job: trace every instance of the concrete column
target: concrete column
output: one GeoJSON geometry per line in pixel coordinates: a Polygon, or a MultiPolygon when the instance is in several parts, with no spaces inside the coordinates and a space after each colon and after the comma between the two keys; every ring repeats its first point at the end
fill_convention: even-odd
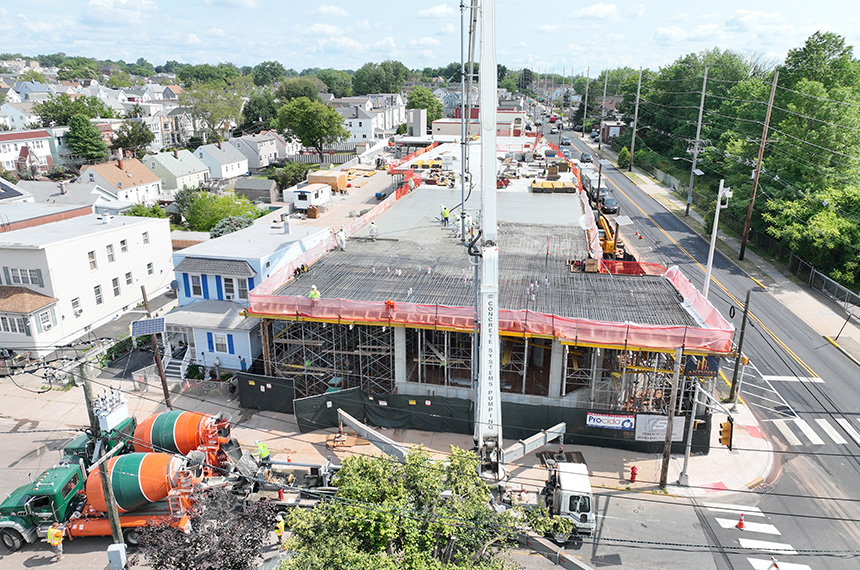
{"type": "Polygon", "coordinates": [[[553,339],[550,358],[550,367],[548,397],[560,397],[562,394],[562,387],[564,380],[565,367],[564,356],[565,354],[564,347],[558,339],[553,339]]]}
{"type": "Polygon", "coordinates": [[[589,405],[594,408],[596,390],[596,385],[600,378],[600,373],[599,366],[602,361],[602,348],[595,348],[592,350],[591,369],[591,375],[589,405]]]}
{"type": "MultiPolygon", "coordinates": [[[[407,376],[406,331],[405,327],[393,327],[394,343],[394,375],[395,389],[406,384],[407,376]]],[[[403,393],[398,388],[397,393],[403,393]]]]}

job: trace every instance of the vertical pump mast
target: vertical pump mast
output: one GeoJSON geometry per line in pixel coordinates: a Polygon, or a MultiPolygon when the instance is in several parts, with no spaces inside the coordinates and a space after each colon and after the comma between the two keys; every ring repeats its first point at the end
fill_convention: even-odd
{"type": "Polygon", "coordinates": [[[476,393],[475,440],[485,468],[497,470],[502,436],[499,370],[500,354],[498,319],[499,281],[496,194],[497,172],[496,146],[497,70],[495,38],[495,0],[482,0],[481,13],[481,47],[479,71],[480,82],[479,86],[480,120],[482,221],[480,308],[480,371],[476,393]]]}

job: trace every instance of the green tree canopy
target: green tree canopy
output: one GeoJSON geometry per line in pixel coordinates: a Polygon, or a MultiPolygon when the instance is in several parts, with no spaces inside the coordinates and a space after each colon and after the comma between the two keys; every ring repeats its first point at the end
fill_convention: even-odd
{"type": "Polygon", "coordinates": [[[206,192],[197,192],[193,196],[186,215],[189,228],[195,231],[209,231],[225,218],[233,216],[243,216],[254,220],[266,212],[259,208],[244,196],[237,196],[233,194],[228,194],[220,196],[206,192]]]}
{"type": "Polygon", "coordinates": [[[176,71],[178,78],[183,85],[190,85],[194,83],[204,83],[225,82],[231,78],[241,75],[239,71],[233,64],[222,63],[216,66],[211,64],[193,65],[186,65],[178,68],[176,71]]]}
{"type": "Polygon", "coordinates": [[[141,149],[153,142],[155,138],[154,134],[142,121],[128,119],[116,130],[111,146],[115,149],[124,149],[134,151],[141,149]]]}
{"type": "Polygon", "coordinates": [[[116,89],[132,86],[132,78],[127,72],[118,71],[111,74],[111,76],[105,81],[105,85],[111,88],[116,89]]]}
{"type": "Polygon", "coordinates": [[[181,104],[190,107],[193,117],[202,123],[205,135],[210,140],[220,140],[230,127],[232,122],[239,123],[243,102],[241,90],[234,87],[236,82],[218,82],[203,82],[195,83],[184,89],[180,97],[181,104]]]}
{"type": "Polygon", "coordinates": [[[128,64],[128,70],[131,74],[142,77],[152,77],[156,72],[154,66],[149,62],[143,58],[139,58],[134,64],[128,64]]]}
{"type": "Polygon", "coordinates": [[[281,80],[285,75],[285,69],[282,64],[276,61],[265,61],[254,67],[252,72],[254,84],[258,86],[269,86],[281,80]]]}
{"type": "Polygon", "coordinates": [[[312,167],[309,163],[287,162],[283,168],[273,169],[268,175],[269,179],[276,181],[281,190],[291,187],[305,180],[309,171],[312,167]]]}
{"type": "Polygon", "coordinates": [[[364,95],[374,93],[399,93],[410,72],[400,61],[388,60],[378,64],[371,62],[364,65],[356,71],[353,77],[353,92],[357,95],[364,95]]]}
{"type": "Polygon", "coordinates": [[[81,79],[98,79],[102,76],[99,71],[99,65],[97,61],[93,59],[84,57],[69,57],[62,62],[59,66],[58,79],[62,80],[81,79]]]}
{"type": "Polygon", "coordinates": [[[313,100],[305,97],[299,97],[281,107],[278,112],[278,125],[280,130],[289,132],[300,140],[304,146],[315,148],[321,156],[325,145],[340,142],[346,139],[350,135],[343,124],[343,119],[340,114],[331,107],[324,104],[317,99],[313,100]]]}
{"type": "Polygon", "coordinates": [[[432,93],[427,87],[417,86],[411,89],[408,94],[406,108],[409,109],[427,109],[427,121],[428,125],[434,121],[443,117],[444,113],[444,108],[442,104],[432,93]]]}
{"type": "Polygon", "coordinates": [[[317,100],[319,91],[316,84],[309,78],[302,77],[284,80],[278,87],[275,95],[276,99],[282,103],[287,103],[297,98],[304,97],[313,100],[317,100]]]}
{"type": "Polygon", "coordinates": [[[277,118],[278,105],[275,101],[274,94],[270,91],[266,90],[252,94],[242,110],[242,122],[239,127],[244,130],[257,132],[264,129],[270,129],[277,118]]]}
{"type": "Polygon", "coordinates": [[[23,73],[19,77],[19,81],[30,81],[43,83],[47,83],[47,79],[44,74],[34,69],[29,69],[23,73]]]}
{"type": "Polygon", "coordinates": [[[352,94],[352,77],[346,72],[329,68],[321,70],[315,75],[327,86],[329,92],[336,98],[346,97],[352,94]]]}
{"type": "Polygon", "coordinates": [[[210,238],[216,238],[249,227],[253,224],[253,219],[246,216],[229,216],[219,221],[210,231],[210,238]]]}
{"type": "Polygon", "coordinates": [[[45,127],[69,125],[71,117],[75,115],[82,115],[88,118],[114,118],[114,112],[96,97],[86,96],[73,99],[67,94],[56,94],[48,97],[45,101],[37,103],[33,106],[33,112],[39,117],[41,125],[45,127]]]}
{"type": "Polygon", "coordinates": [[[149,207],[142,204],[136,204],[129,209],[122,215],[141,217],[162,218],[166,218],[167,214],[159,204],[154,205],[149,207]]]}
{"type": "Polygon", "coordinates": [[[69,130],[65,137],[68,146],[72,153],[87,162],[95,163],[104,161],[108,155],[108,149],[97,126],[93,124],[87,116],[80,114],[72,116],[69,122],[69,130]]]}

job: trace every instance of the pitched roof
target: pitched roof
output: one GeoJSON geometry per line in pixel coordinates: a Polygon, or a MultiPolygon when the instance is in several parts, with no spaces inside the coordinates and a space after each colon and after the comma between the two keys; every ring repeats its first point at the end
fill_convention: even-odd
{"type": "Polygon", "coordinates": [[[254,271],[246,261],[242,260],[215,259],[189,256],[184,258],[175,268],[175,271],[187,273],[224,275],[242,277],[252,277],[256,275],[254,271]]]}
{"type": "Polygon", "coordinates": [[[40,309],[58,301],[58,299],[36,292],[24,287],[14,286],[0,286],[0,312],[26,314],[30,314],[40,309]]]}
{"type": "Polygon", "coordinates": [[[94,165],[87,165],[82,168],[79,181],[86,182],[85,174],[90,168],[103,177],[114,189],[118,189],[122,188],[126,189],[135,187],[140,185],[160,182],[160,178],[137,159],[125,159],[121,161],[122,168],[119,167],[119,161],[115,161],[94,165]]]}
{"type": "Polygon", "coordinates": [[[162,166],[173,175],[179,177],[201,172],[208,172],[208,167],[187,149],[178,150],[177,157],[171,152],[160,153],[145,157],[145,159],[148,166],[151,160],[162,166]]]}
{"type": "Polygon", "coordinates": [[[244,154],[229,143],[222,142],[219,149],[218,144],[210,144],[204,145],[198,148],[198,152],[203,151],[217,161],[221,165],[234,163],[247,160],[244,154]]]}
{"type": "Polygon", "coordinates": [[[33,115],[33,106],[37,103],[34,101],[26,101],[21,103],[11,102],[7,102],[8,105],[14,108],[22,113],[29,115],[33,115]]]}
{"type": "Polygon", "coordinates": [[[0,133],[0,142],[32,140],[46,138],[51,138],[51,136],[47,130],[31,130],[27,131],[15,131],[3,133],[0,133]]]}

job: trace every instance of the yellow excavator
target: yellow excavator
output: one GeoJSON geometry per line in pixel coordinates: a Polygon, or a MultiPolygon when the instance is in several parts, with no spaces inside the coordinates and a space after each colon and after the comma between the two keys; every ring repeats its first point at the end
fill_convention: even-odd
{"type": "Polygon", "coordinates": [[[623,240],[617,239],[615,230],[610,224],[607,218],[602,213],[596,213],[599,232],[599,238],[602,248],[604,259],[616,259],[623,260],[625,255],[623,240]]]}

